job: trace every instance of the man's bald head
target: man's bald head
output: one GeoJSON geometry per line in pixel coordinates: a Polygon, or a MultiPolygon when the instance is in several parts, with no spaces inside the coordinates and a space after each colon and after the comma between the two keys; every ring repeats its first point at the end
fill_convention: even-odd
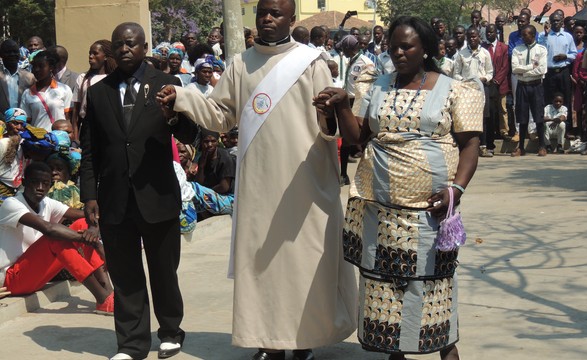
{"type": "Polygon", "coordinates": [[[112,42],[114,42],[114,38],[115,34],[124,32],[128,29],[129,29],[134,32],[138,35],[137,39],[141,40],[144,43],[146,38],[144,30],[140,24],[133,22],[126,22],[120,24],[113,30],[112,37],[112,42]]]}

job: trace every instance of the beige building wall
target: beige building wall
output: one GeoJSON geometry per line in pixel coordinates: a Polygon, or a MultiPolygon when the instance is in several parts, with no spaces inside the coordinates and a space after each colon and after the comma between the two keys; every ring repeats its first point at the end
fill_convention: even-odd
{"type": "MultiPolygon", "coordinates": [[[[377,25],[383,25],[379,15],[374,16],[375,10],[373,6],[374,1],[366,0],[325,0],[321,1],[317,0],[296,0],[296,20],[300,21],[312,16],[322,11],[338,11],[344,14],[350,10],[356,10],[358,13],[357,18],[373,23],[374,17],[377,25]],[[319,9],[318,5],[325,5],[319,9]]],[[[243,23],[245,27],[255,28],[256,6],[259,1],[253,0],[241,0],[241,7],[243,19],[243,23]]]]}
{"type": "Polygon", "coordinates": [[[67,67],[76,72],[85,72],[89,68],[88,61],[88,54],[90,45],[97,40],[104,39],[110,40],[112,32],[118,24],[129,21],[136,22],[142,25],[147,36],[147,41],[151,47],[151,24],[148,0],[56,0],[55,10],[56,36],[57,44],[63,46],[68,50],[69,56],[67,67]]]}

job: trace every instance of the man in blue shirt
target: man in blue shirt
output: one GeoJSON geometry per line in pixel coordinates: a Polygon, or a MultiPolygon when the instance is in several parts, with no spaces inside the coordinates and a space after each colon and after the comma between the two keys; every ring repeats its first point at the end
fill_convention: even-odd
{"type": "MultiPolygon", "coordinates": [[[[550,17],[551,29],[545,40],[545,46],[548,52],[547,63],[548,70],[545,76],[544,83],[544,99],[547,104],[552,100],[554,93],[559,92],[564,95],[566,109],[571,109],[571,95],[572,91],[571,86],[570,69],[577,54],[577,50],[572,35],[566,32],[562,29],[563,21],[563,17],[559,12],[554,12],[550,17]]],[[[570,112],[566,120],[568,129],[571,129],[572,123],[572,116],[570,112]]]]}

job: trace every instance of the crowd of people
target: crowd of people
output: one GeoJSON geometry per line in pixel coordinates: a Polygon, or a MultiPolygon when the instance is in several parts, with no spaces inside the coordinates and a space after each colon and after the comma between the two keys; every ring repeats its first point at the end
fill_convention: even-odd
{"type": "Polygon", "coordinates": [[[538,155],[576,151],[584,154],[587,59],[582,57],[586,29],[558,10],[551,13],[543,31],[531,22],[539,22],[550,10],[549,3],[534,20],[526,7],[513,20],[499,14],[493,24],[482,20],[480,11],[471,12],[471,26],[456,25],[450,35],[442,19],[423,20],[407,16],[396,18],[387,30],[380,26],[362,33],[359,28],[344,29],[353,13],[348,11],[338,29],[295,27],[295,2],[291,0],[260,0],[256,10],[257,31],[244,30],[246,50],[226,68],[222,26],[211,30],[202,44],[192,32],[178,42],[157,44],[149,57],[144,29],[137,23],[122,23],[114,29],[111,40],[98,40],[89,46],[87,71],[78,75],[67,68],[68,54],[64,46],[45,47],[40,36],[31,37],[23,47],[9,38],[0,43],[0,126],[0,285],[15,296],[37,291],[61,272],[83,283],[96,298],[96,313],[114,315],[118,347],[114,360],[146,358],[150,348],[150,303],[141,256],[146,254],[154,312],[159,323],[159,358],[171,357],[180,351],[186,334],[181,328],[183,303],[176,273],[180,257],[180,234],[195,233],[198,221],[219,214],[231,214],[233,223],[229,275],[235,279],[233,345],[258,348],[252,360],[283,360],[286,350],[293,350],[294,360],[314,360],[313,348],[342,341],[356,331],[364,349],[390,354],[390,359],[405,359],[405,354],[439,352],[442,360],[458,360],[458,310],[457,291],[458,241],[439,248],[438,239],[444,218],[457,206],[476,170],[478,157],[493,157],[497,138],[513,143],[511,156],[526,156],[525,139],[538,140],[538,155]],[[340,185],[351,185],[345,215],[340,203],[340,185]],[[515,20],[519,28],[505,41],[504,24],[515,20]],[[349,161],[360,161],[353,182],[347,172],[349,161]],[[358,292],[352,264],[359,268],[358,292]]]}

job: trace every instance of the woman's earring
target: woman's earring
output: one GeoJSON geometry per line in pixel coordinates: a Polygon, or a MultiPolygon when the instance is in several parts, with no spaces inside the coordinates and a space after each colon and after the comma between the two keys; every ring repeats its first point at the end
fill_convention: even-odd
{"type": "Polygon", "coordinates": [[[425,53],[423,56],[423,59],[427,59],[428,57],[427,53],[426,55],[425,53]]]}

